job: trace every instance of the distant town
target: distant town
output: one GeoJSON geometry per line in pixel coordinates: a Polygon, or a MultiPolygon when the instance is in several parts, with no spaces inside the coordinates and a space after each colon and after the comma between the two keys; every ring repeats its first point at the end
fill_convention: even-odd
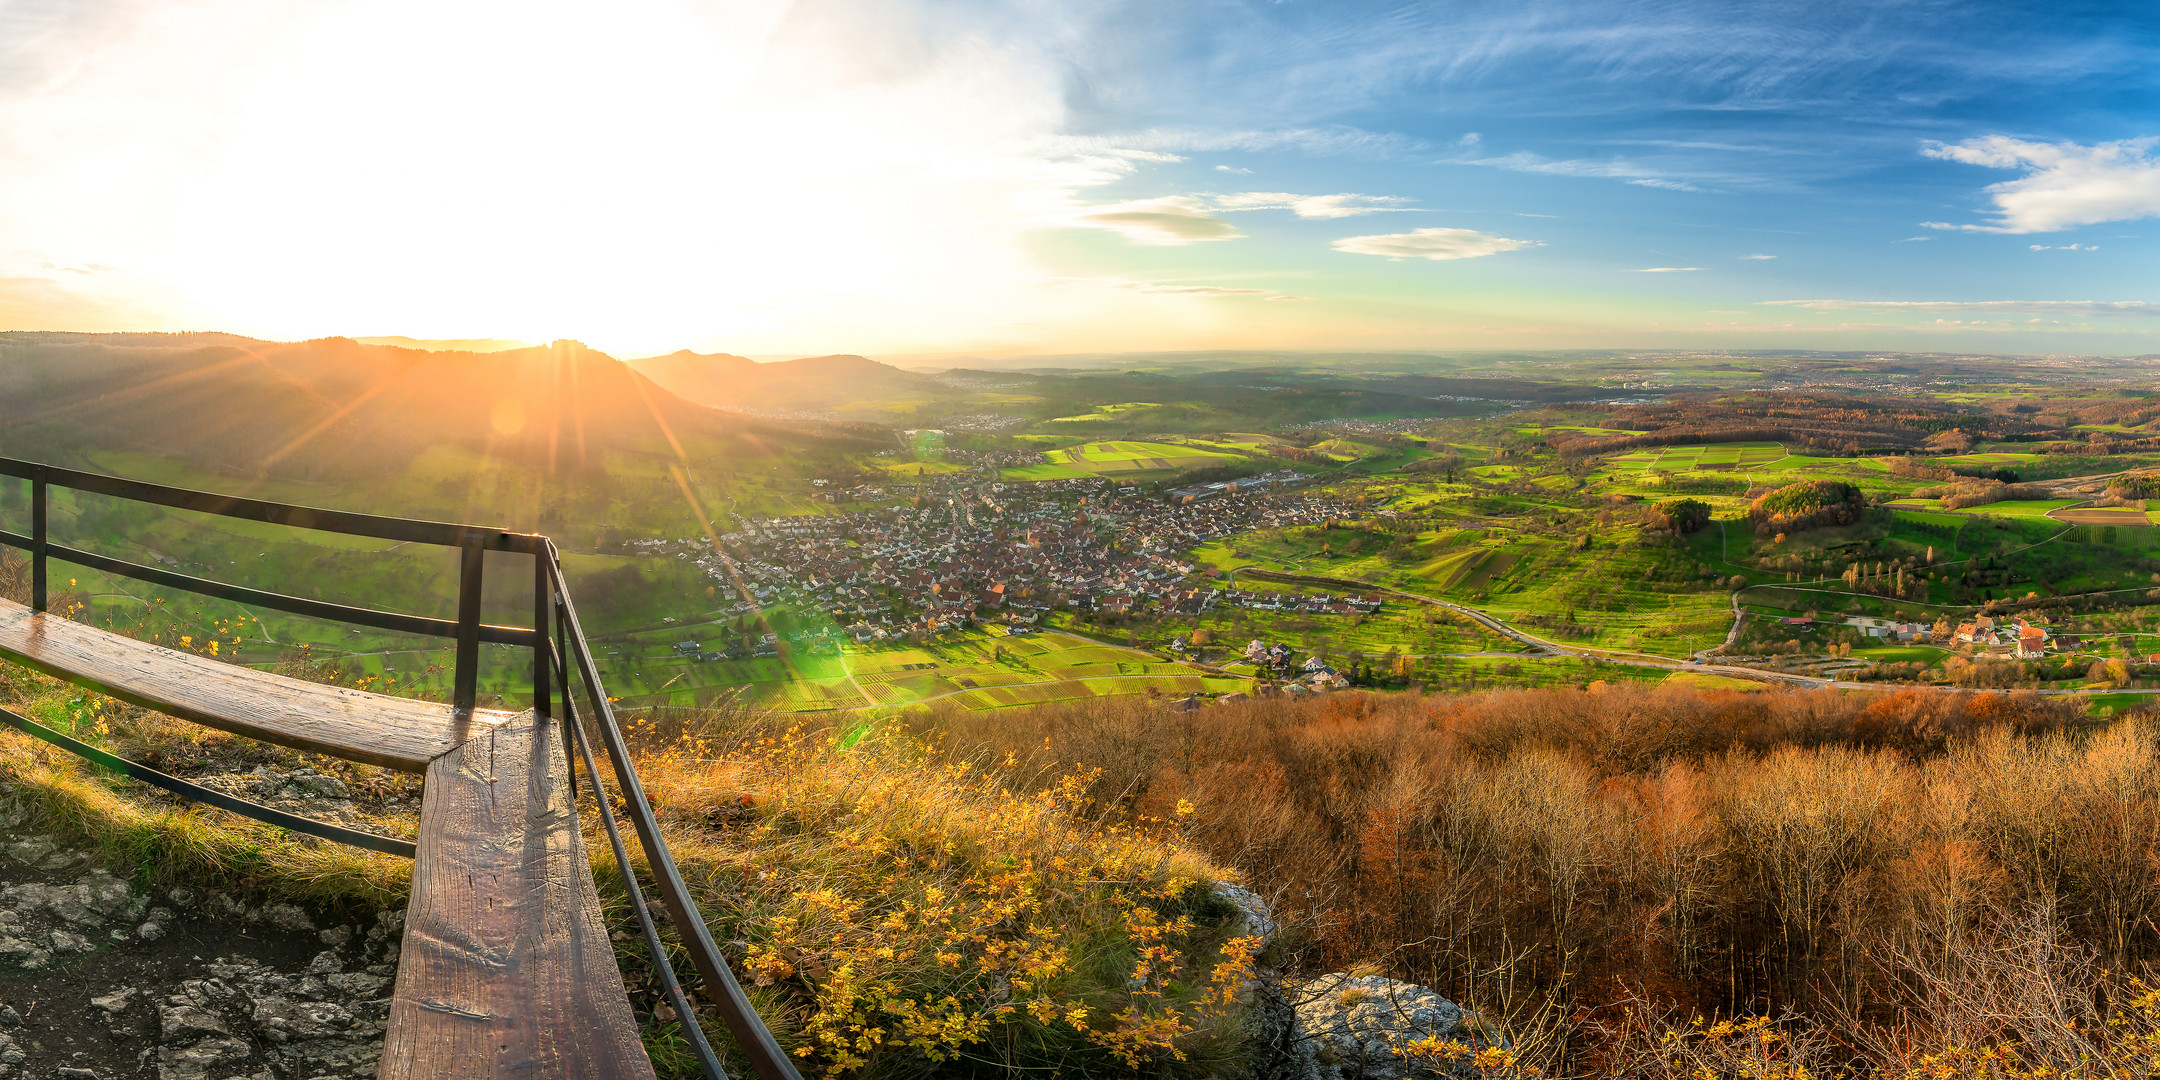
{"type": "MultiPolygon", "coordinates": [[[[1220,602],[1225,594],[1189,580],[1197,569],[1184,555],[1198,545],[1251,530],[1323,523],[1352,513],[1348,505],[1320,493],[1297,490],[1307,477],[1288,471],[1155,492],[1098,478],[1008,485],[976,475],[905,485],[866,485],[833,494],[852,503],[895,500],[882,508],[828,515],[738,519],[739,528],[718,536],[631,541],[626,547],[641,554],[687,560],[701,567],[721,596],[732,590],[737,599],[721,610],[726,618],[781,611],[828,615],[846,637],[861,643],[935,633],[987,618],[1024,625],[1056,605],[1106,613],[1153,610],[1200,613],[1220,602]]],[[[1305,602],[1320,611],[1368,611],[1377,600],[1285,597],[1263,592],[1231,600],[1263,606],[1305,602]]],[[[708,657],[772,654],[774,642],[753,639],[700,653],[708,657]]]]}

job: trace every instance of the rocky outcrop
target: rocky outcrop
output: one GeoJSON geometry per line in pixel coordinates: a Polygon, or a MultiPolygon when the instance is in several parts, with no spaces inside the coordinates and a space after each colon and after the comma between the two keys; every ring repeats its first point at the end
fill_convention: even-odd
{"type": "MultiPolygon", "coordinates": [[[[1263,968],[1250,991],[1247,1025],[1248,1043],[1254,1051],[1247,1073],[1254,1080],[1398,1080],[1415,1077],[1471,1077],[1477,1074],[1466,1056],[1421,1052],[1415,1044],[1435,1040],[1458,1043],[1468,1053],[1495,1043],[1469,1013],[1425,987],[1386,978],[1335,973],[1305,982],[1287,982],[1276,972],[1263,968]]],[[[1237,885],[1217,884],[1216,895],[1239,911],[1244,930],[1274,945],[1282,930],[1263,898],[1237,885]]]]}
{"type": "Polygon", "coordinates": [[[1476,1076],[1466,1053],[1458,1057],[1410,1050],[1414,1044],[1435,1040],[1459,1043],[1468,1053],[1490,1044],[1472,1018],[1454,1003],[1424,987],[1387,978],[1333,973],[1311,981],[1291,991],[1298,1031],[1295,1074],[1303,1080],[1395,1080],[1403,1077],[1476,1076]]]}
{"type": "Polygon", "coordinates": [[[260,1080],[373,1077],[377,1069],[402,930],[402,914],[388,911],[354,925],[290,904],[252,904],[230,893],[181,888],[150,894],[49,838],[32,836],[0,843],[0,968],[14,968],[3,982],[9,1001],[0,1004],[0,1080],[158,1076],[159,1080],[260,1080]]]}

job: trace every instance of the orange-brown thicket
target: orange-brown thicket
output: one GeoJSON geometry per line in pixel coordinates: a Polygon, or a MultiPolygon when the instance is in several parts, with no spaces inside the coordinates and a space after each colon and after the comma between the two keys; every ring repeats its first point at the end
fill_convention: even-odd
{"type": "Polygon", "coordinates": [[[2139,715],[2093,730],[2078,705],[2030,694],[1728,692],[1602,687],[1450,696],[1342,695],[1302,703],[1270,699],[1179,714],[1138,699],[1100,699],[1023,711],[924,713],[917,722],[954,754],[1009,756],[1048,775],[1077,763],[1102,769],[1092,796],[1104,809],[1171,817],[1180,800],[1192,803],[1190,837],[1217,860],[1239,868],[1301,928],[1295,963],[1317,971],[1366,963],[1487,1007],[1531,1001],[1593,1005],[1637,996],[1681,1008],[1846,1010],[1856,1017],[1897,1009],[1911,991],[1911,966],[1885,967],[1884,956],[1911,956],[1954,969],[2008,914],[2037,912],[2115,970],[2136,970],[2160,952],[2152,921],[2160,901],[2160,726],[2139,715]]]}

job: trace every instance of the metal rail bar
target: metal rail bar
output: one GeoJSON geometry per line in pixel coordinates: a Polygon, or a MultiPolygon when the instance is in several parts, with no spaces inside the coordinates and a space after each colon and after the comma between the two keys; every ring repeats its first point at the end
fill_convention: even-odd
{"type": "Polygon", "coordinates": [[[458,612],[453,681],[453,708],[459,715],[470,715],[476,706],[479,638],[479,616],[482,599],[482,575],[486,553],[475,537],[468,537],[460,552],[460,568],[458,592],[458,612]]]}
{"type": "Polygon", "coordinates": [[[416,845],[410,841],[347,828],[290,813],[223,793],[124,759],[0,707],[0,722],[111,770],[178,795],[278,827],[348,845],[407,858],[416,858],[416,845]]]}
{"type": "MultiPolygon", "coordinates": [[[[727,1074],[705,1035],[694,1009],[683,990],[646,903],[604,788],[587,739],[574,714],[574,708],[566,708],[565,721],[589,780],[612,851],[623,873],[628,900],[638,919],[642,933],[665,992],[680,1021],[680,1025],[697,1055],[707,1080],[728,1080],[727,1074]]],[[[571,700],[566,671],[563,689],[566,704],[571,700]]],[[[576,775],[576,762],[571,762],[571,777],[576,775]]]]}
{"type": "MultiPolygon", "coordinates": [[[[227,600],[332,621],[390,631],[449,638],[458,636],[460,626],[455,621],[363,608],[282,594],[186,575],[62,545],[47,544],[50,557],[112,574],[227,600]]],[[[522,627],[482,624],[477,631],[481,642],[532,647],[536,642],[534,631],[522,627]]],[[[11,543],[9,534],[0,533],[0,543],[11,543]]]]}
{"type": "Polygon", "coordinates": [[[31,544],[32,570],[32,610],[42,613],[46,611],[48,598],[47,556],[48,534],[48,492],[44,469],[40,467],[31,474],[31,501],[32,523],[31,544]]]}
{"type": "Polygon", "coordinates": [[[477,526],[389,517],[300,506],[178,488],[0,457],[0,475],[15,476],[102,495],[222,516],[379,539],[453,547],[463,546],[469,536],[479,536],[486,549],[531,554],[539,551],[546,537],[477,526]]]}
{"type": "Polygon", "coordinates": [[[604,692],[572,602],[564,585],[559,558],[549,541],[550,562],[557,593],[557,615],[566,628],[566,638],[573,650],[576,668],[592,708],[593,720],[610,757],[625,806],[660,890],[685,947],[704,981],[706,996],[718,1006],[734,1037],[763,1080],[801,1080],[800,1073],[759,1017],[727,965],[695,905],[662,836],[604,692]]]}
{"type": "Polygon", "coordinates": [[[48,606],[48,563],[51,556],[119,575],[278,610],[357,625],[453,638],[456,643],[452,706],[462,713],[471,714],[477,703],[479,643],[490,642],[534,647],[537,676],[545,630],[480,625],[481,573],[486,550],[531,554],[537,561],[556,558],[546,537],[475,526],[349,513],[183,489],[0,457],[0,475],[30,479],[32,500],[32,531],[29,537],[0,533],[0,542],[26,541],[32,557],[32,609],[44,613],[48,606]],[[112,497],[216,515],[329,532],[458,548],[461,553],[458,618],[453,622],[307,600],[173,573],[94,553],[52,545],[48,535],[49,486],[53,484],[112,497]]]}

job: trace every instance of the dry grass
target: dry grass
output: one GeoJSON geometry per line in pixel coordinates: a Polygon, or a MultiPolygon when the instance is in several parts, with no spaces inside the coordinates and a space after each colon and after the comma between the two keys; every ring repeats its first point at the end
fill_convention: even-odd
{"type": "Polygon", "coordinates": [[[715,934],[740,954],[739,966],[764,995],[766,1016],[796,1053],[828,1075],[910,1076],[1046,1070],[1062,1075],[1201,1075],[1235,1063],[1243,1052],[1240,989],[1251,974],[1255,941],[1236,937],[1235,915],[1208,887],[1225,873],[1178,841],[1172,824],[1146,821],[1101,822],[1074,813],[1088,778],[1066,777],[1023,795],[998,770],[933,760],[914,741],[890,733],[846,740],[828,734],[709,722],[689,730],[641,731],[640,769],[715,934]]]}
{"type": "MultiPolygon", "coordinates": [[[[368,910],[402,906],[409,891],[410,861],[317,841],[219,811],[181,802],[155,789],[99,769],[66,752],[11,729],[0,729],[0,792],[29,811],[36,826],[91,845],[120,865],[132,867],[149,882],[227,887],[320,905],[368,910]]],[[[291,767],[304,755],[160,717],[17,667],[0,664],[0,703],[45,725],[168,770],[186,772],[215,761],[219,769],[235,771],[254,763],[291,767]]],[[[375,783],[383,771],[348,765],[344,772],[355,784],[375,783]]],[[[372,824],[385,831],[410,831],[410,823],[382,819],[372,824]]],[[[344,764],[309,758],[326,772],[344,764]]]]}

